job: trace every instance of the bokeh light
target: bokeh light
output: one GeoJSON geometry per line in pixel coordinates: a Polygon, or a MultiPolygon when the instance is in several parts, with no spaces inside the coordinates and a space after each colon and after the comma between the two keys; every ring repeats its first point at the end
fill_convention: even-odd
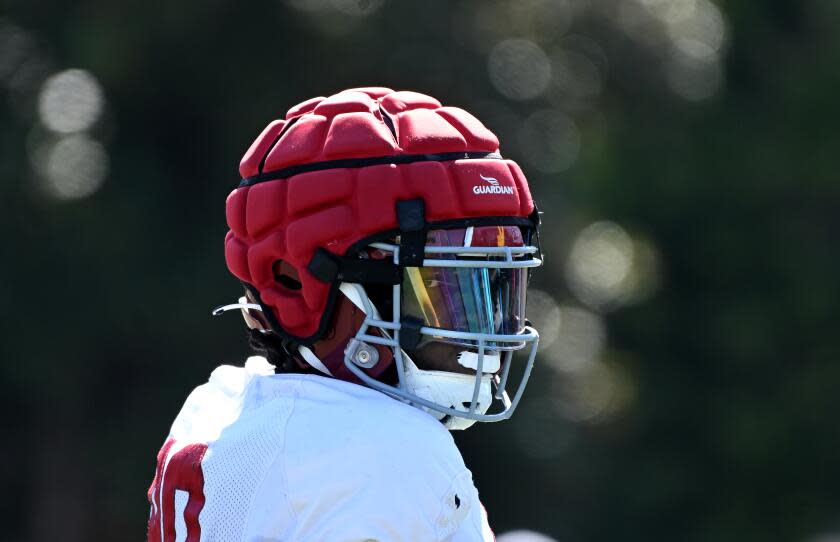
{"type": "Polygon", "coordinates": [[[671,52],[667,55],[664,67],[666,80],[670,89],[683,98],[692,101],[704,100],[714,95],[722,85],[723,73],[720,64],[720,56],[727,37],[725,20],[718,7],[709,0],[643,0],[643,4],[664,26],[669,39],[671,52]]]}
{"type": "Polygon", "coordinates": [[[662,78],[670,90],[680,97],[689,101],[705,100],[717,94],[724,84],[722,59],[728,40],[727,21],[720,8],[710,0],[628,0],[612,11],[605,8],[601,11],[605,18],[623,30],[629,38],[646,50],[660,68],[662,78]]]}
{"type": "Polygon", "coordinates": [[[657,291],[661,284],[661,264],[659,252],[656,247],[650,240],[638,237],[633,239],[633,261],[629,272],[623,282],[623,294],[620,300],[621,304],[632,304],[641,302],[647,299],[657,291]]]}
{"type": "Polygon", "coordinates": [[[10,78],[15,71],[23,62],[30,52],[35,48],[31,36],[18,26],[6,20],[0,19],[0,81],[5,81],[10,78]]]}
{"type": "Polygon", "coordinates": [[[660,283],[659,260],[658,253],[651,242],[643,239],[634,240],[623,228],[613,222],[601,221],[587,226],[576,237],[566,263],[566,277],[568,286],[578,299],[589,306],[601,310],[610,310],[622,305],[645,299],[656,290],[660,283]]]}
{"type": "Polygon", "coordinates": [[[562,37],[569,29],[573,20],[573,8],[568,0],[519,0],[507,3],[507,17],[499,18],[509,25],[507,29],[508,34],[527,36],[537,42],[546,43],[554,41],[562,37]]]}
{"type": "Polygon", "coordinates": [[[521,153],[530,164],[539,171],[547,173],[554,173],[566,170],[577,160],[581,144],[580,133],[574,121],[564,113],[555,109],[545,109],[534,112],[523,123],[519,130],[517,138],[521,153]]]}
{"type": "Polygon", "coordinates": [[[615,415],[625,410],[635,400],[636,387],[628,372],[619,365],[600,362],[588,364],[584,369],[564,376],[555,380],[555,389],[552,395],[557,413],[572,422],[602,423],[610,419],[615,415]]]}
{"type": "Polygon", "coordinates": [[[44,82],[39,98],[38,108],[41,121],[47,128],[59,133],[71,133],[89,129],[99,118],[104,106],[104,98],[102,90],[96,78],[87,71],[76,69],[69,69],[53,75],[44,82]]]}
{"type": "Polygon", "coordinates": [[[721,67],[716,55],[706,54],[707,50],[706,46],[699,42],[687,42],[686,47],[700,52],[700,54],[691,54],[686,52],[686,48],[676,49],[668,59],[666,67],[666,78],[670,89],[680,96],[691,101],[701,101],[714,95],[721,86],[723,77],[721,67]]]}
{"type": "Polygon", "coordinates": [[[109,162],[107,151],[101,144],[85,135],[77,134],[61,138],[54,142],[46,142],[33,153],[33,159],[38,161],[33,165],[40,174],[44,191],[49,195],[60,200],[73,200],[88,197],[100,188],[108,174],[109,162]]]}
{"type": "Polygon", "coordinates": [[[633,245],[630,236],[617,224],[605,221],[592,224],[581,231],[575,240],[567,261],[566,276],[570,288],[580,300],[590,306],[601,307],[614,303],[625,293],[624,282],[630,272],[633,256],[633,245]]]}
{"type": "Polygon", "coordinates": [[[8,19],[0,18],[0,87],[7,88],[8,111],[19,120],[27,124],[31,121],[37,102],[37,91],[43,81],[53,70],[49,56],[44,52],[40,41],[36,35],[8,19]]]}
{"type": "Polygon", "coordinates": [[[306,16],[308,22],[318,31],[328,36],[337,37],[345,36],[352,33],[363,22],[371,15],[378,11],[385,4],[384,0],[285,0],[285,4],[306,16]]]}
{"type": "MultiPolygon", "coordinates": [[[[557,308],[559,327],[557,334],[551,344],[542,354],[542,358],[553,369],[565,373],[582,371],[595,362],[602,352],[606,343],[606,325],[602,316],[587,309],[565,305],[557,308]]],[[[538,328],[542,337],[542,328],[538,328]]]]}
{"type": "Polygon", "coordinates": [[[502,41],[493,48],[488,58],[488,69],[490,80],[498,91],[505,96],[513,100],[526,100],[535,98],[545,91],[551,79],[551,62],[543,49],[530,40],[516,38],[502,41]]]}
{"type": "Polygon", "coordinates": [[[675,23],[684,20],[692,14],[695,9],[696,0],[641,0],[641,4],[663,21],[667,23],[675,23]]]}
{"type": "Polygon", "coordinates": [[[527,530],[515,530],[500,534],[496,538],[496,542],[557,542],[557,540],[553,538],[535,531],[527,530]]]}
{"type": "Polygon", "coordinates": [[[709,0],[647,0],[648,4],[656,11],[660,18],[667,26],[667,32],[676,45],[691,41],[704,44],[714,54],[719,54],[726,41],[726,26],[724,18],[718,7],[709,0]]]}

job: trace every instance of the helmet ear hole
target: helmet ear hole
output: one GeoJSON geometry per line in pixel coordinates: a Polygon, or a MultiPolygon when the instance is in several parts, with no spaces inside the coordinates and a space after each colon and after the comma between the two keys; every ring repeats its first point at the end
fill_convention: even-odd
{"type": "Polygon", "coordinates": [[[281,260],[274,261],[273,268],[274,280],[286,290],[297,291],[301,290],[302,286],[298,272],[292,265],[285,261],[281,260]]]}

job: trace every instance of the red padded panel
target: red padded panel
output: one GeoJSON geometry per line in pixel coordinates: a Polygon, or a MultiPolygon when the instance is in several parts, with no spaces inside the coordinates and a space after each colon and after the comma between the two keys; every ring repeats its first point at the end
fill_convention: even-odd
{"type": "Polygon", "coordinates": [[[462,204],[468,211],[470,215],[505,216],[520,216],[520,202],[515,181],[505,162],[500,160],[459,160],[454,163],[454,170],[458,194],[462,204]],[[489,192],[498,189],[498,193],[489,192]]]}
{"type": "Polygon", "coordinates": [[[411,109],[423,108],[432,109],[440,107],[441,103],[434,98],[420,93],[409,91],[399,91],[387,95],[380,100],[383,108],[390,114],[394,114],[411,109]]]}
{"type": "MultiPolygon", "coordinates": [[[[297,292],[291,292],[283,288],[275,286],[269,286],[260,290],[260,296],[263,302],[270,307],[282,307],[282,310],[274,310],[274,314],[282,325],[293,333],[303,336],[309,335],[313,332],[311,318],[308,314],[311,312],[306,305],[301,295],[297,292]],[[310,328],[312,330],[307,333],[310,328]]],[[[317,321],[314,327],[317,328],[317,321]]]]}
{"type": "Polygon", "coordinates": [[[247,150],[240,163],[239,170],[241,177],[245,178],[259,174],[259,166],[262,162],[263,158],[282,130],[286,123],[284,120],[275,120],[268,125],[247,150]]]}
{"type": "Polygon", "coordinates": [[[314,310],[323,308],[326,302],[327,296],[329,292],[329,287],[315,278],[305,267],[299,274],[299,276],[302,286],[303,297],[306,304],[309,308],[314,310]]]}
{"type": "Polygon", "coordinates": [[[341,94],[351,92],[362,92],[376,99],[380,98],[386,95],[394,92],[393,90],[385,87],[361,87],[357,88],[347,89],[339,93],[341,94]]]}
{"type": "Polygon", "coordinates": [[[467,150],[466,142],[461,133],[443,118],[430,109],[418,109],[405,112],[399,115],[399,146],[408,154],[426,154],[448,152],[463,151],[467,150]]]}
{"type": "Polygon", "coordinates": [[[436,221],[443,220],[460,215],[458,201],[446,166],[439,162],[421,162],[405,166],[406,177],[413,192],[413,196],[422,198],[425,203],[427,221],[436,221]]]}
{"type": "Polygon", "coordinates": [[[245,204],[249,188],[236,188],[228,196],[226,200],[226,218],[229,228],[239,237],[247,237],[246,220],[246,209],[245,204]]]}
{"type": "Polygon", "coordinates": [[[236,277],[245,282],[251,283],[251,279],[247,259],[248,246],[229,231],[225,241],[225,255],[226,263],[229,269],[236,277]]]}
{"type": "Polygon", "coordinates": [[[339,114],[333,120],[324,147],[324,159],[349,158],[393,154],[397,147],[391,133],[378,117],[367,113],[354,112],[339,114]]]}
{"type": "Polygon", "coordinates": [[[470,150],[493,152],[499,149],[499,143],[498,138],[477,119],[469,113],[460,108],[452,107],[442,107],[436,110],[436,112],[459,131],[464,137],[470,150]]]}
{"type": "Polygon", "coordinates": [[[338,249],[347,243],[341,241],[348,237],[354,229],[353,212],[349,206],[343,205],[316,212],[294,221],[289,224],[287,230],[287,246],[291,255],[295,260],[308,262],[317,247],[321,247],[336,253],[342,253],[338,249]]]}
{"type": "Polygon", "coordinates": [[[285,118],[288,120],[296,116],[306,113],[311,112],[325,97],[322,96],[309,99],[296,105],[288,110],[285,118]]]}
{"type": "Polygon", "coordinates": [[[378,103],[365,93],[357,92],[343,92],[320,101],[313,111],[314,113],[326,116],[333,116],[341,113],[356,112],[372,112],[378,109],[378,103]]]}
{"type": "Polygon", "coordinates": [[[292,215],[297,215],[310,210],[328,206],[336,202],[340,202],[350,196],[353,190],[352,177],[347,169],[335,169],[298,174],[284,183],[289,185],[288,202],[288,212],[292,215]]]}
{"type": "Polygon", "coordinates": [[[248,234],[252,237],[260,237],[267,229],[280,224],[285,210],[286,200],[287,183],[283,182],[274,181],[257,184],[249,188],[246,207],[246,222],[248,234]]]}
{"type": "Polygon", "coordinates": [[[250,247],[247,254],[249,271],[253,281],[256,284],[270,284],[274,282],[273,267],[274,262],[280,259],[284,259],[285,253],[285,231],[279,231],[272,234],[257,242],[250,247]]]}
{"type": "Polygon", "coordinates": [[[358,226],[362,237],[367,234],[392,228],[396,221],[395,201],[403,199],[410,199],[412,195],[403,182],[401,172],[398,166],[391,164],[361,168],[357,174],[355,203],[357,208],[358,226]]]}
{"type": "Polygon", "coordinates": [[[514,178],[520,197],[520,216],[528,216],[534,211],[534,204],[528,185],[527,181],[521,169],[517,163],[511,160],[505,160],[506,163],[514,178]]]}
{"type": "Polygon", "coordinates": [[[263,170],[267,172],[278,169],[297,163],[302,163],[315,160],[319,156],[327,130],[329,122],[326,117],[310,114],[299,118],[283,135],[268,155],[263,170]]]}

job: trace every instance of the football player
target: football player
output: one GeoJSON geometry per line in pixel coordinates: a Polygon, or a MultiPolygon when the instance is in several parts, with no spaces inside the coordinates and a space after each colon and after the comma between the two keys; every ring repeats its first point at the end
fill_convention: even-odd
{"type": "Polygon", "coordinates": [[[357,88],[303,102],[267,126],[244,155],[240,165],[241,183],[227,198],[226,266],[246,289],[239,302],[215,310],[241,309],[255,354],[241,367],[221,366],[189,396],[158,455],[156,475],[148,493],[151,509],[147,532],[149,541],[476,541],[493,539],[478,493],[448,430],[509,418],[520,399],[535,359],[538,334],[524,318],[529,272],[541,264],[538,242],[539,217],[520,166],[500,156],[498,138],[469,113],[422,94],[381,88],[357,88]]]}

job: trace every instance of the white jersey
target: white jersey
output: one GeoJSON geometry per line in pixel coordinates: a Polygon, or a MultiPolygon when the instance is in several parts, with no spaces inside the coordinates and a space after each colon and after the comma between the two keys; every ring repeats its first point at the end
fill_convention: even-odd
{"type": "Polygon", "coordinates": [[[196,388],[188,398],[158,456],[157,473],[148,494],[151,505],[148,541],[293,541],[297,542],[390,541],[483,541],[494,540],[472,479],[448,431],[432,416],[369,388],[316,375],[276,374],[264,358],[251,357],[244,367],[222,366],[213,371],[208,383],[196,388]]]}

